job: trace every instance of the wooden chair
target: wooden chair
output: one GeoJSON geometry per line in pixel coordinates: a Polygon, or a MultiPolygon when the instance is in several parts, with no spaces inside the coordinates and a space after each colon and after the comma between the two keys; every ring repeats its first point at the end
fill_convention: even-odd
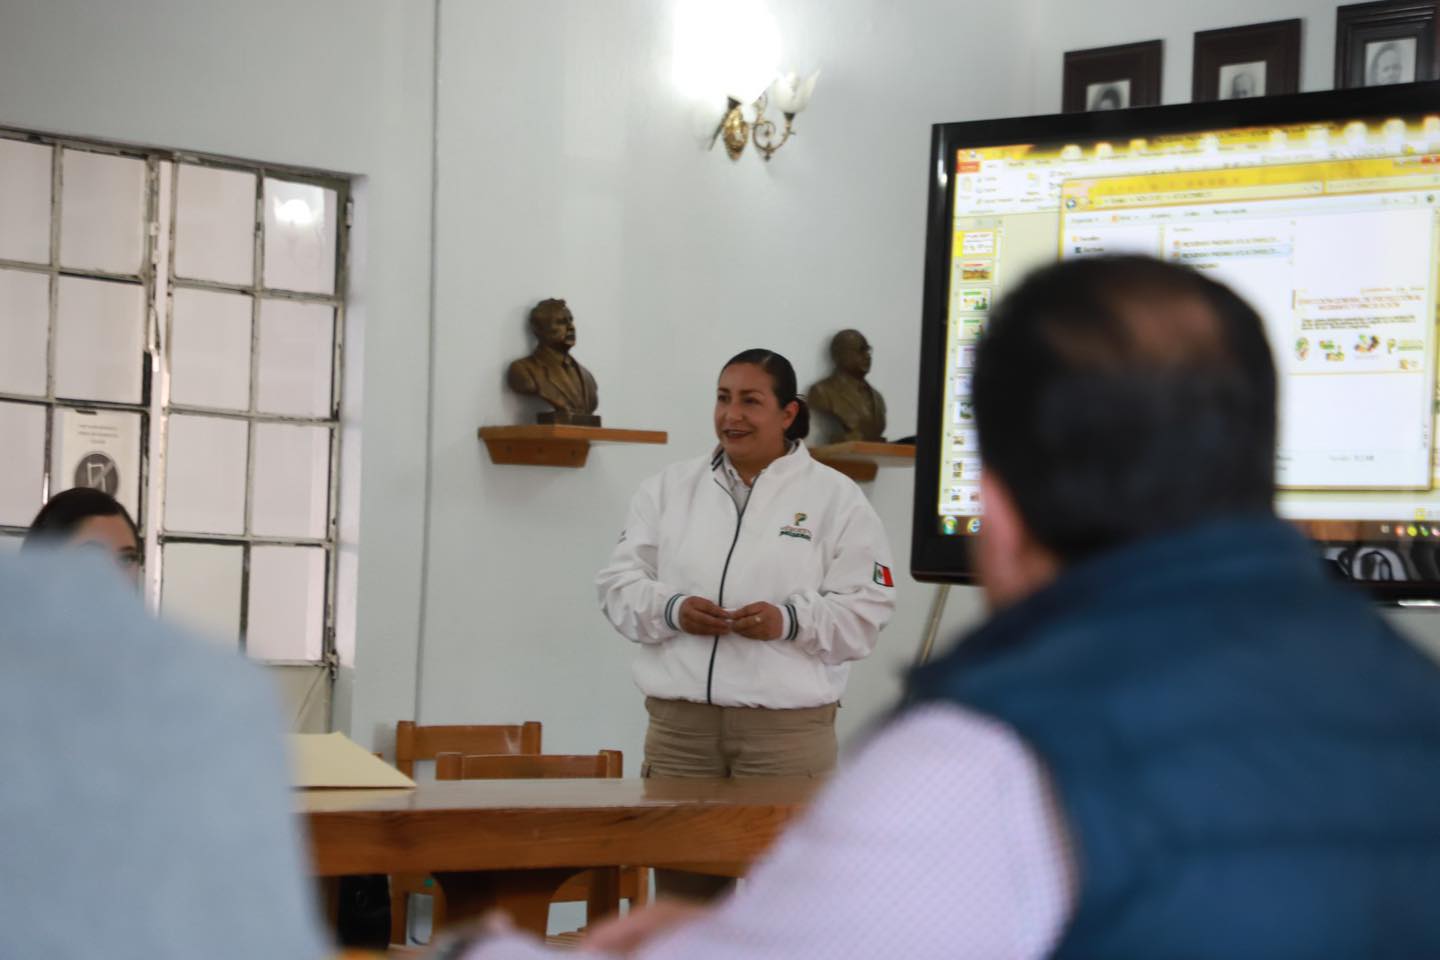
{"type": "Polygon", "coordinates": [[[418,761],[435,760],[438,754],[446,752],[489,755],[504,754],[540,754],[542,747],[542,723],[533,721],[507,725],[419,725],[411,721],[398,721],[396,729],[396,767],[407,776],[414,777],[414,764],[418,761]]]}
{"type": "MultiPolygon", "coordinates": [[[[516,724],[467,725],[423,725],[401,720],[396,725],[396,768],[414,778],[416,761],[433,761],[441,752],[454,752],[482,754],[539,754],[542,748],[542,723],[533,721],[516,724]]],[[[390,940],[392,945],[404,945],[407,940],[409,895],[414,894],[432,897],[435,929],[443,919],[445,906],[443,891],[432,876],[420,874],[399,874],[390,876],[391,925],[390,940]]]]}
{"type": "MultiPolygon", "coordinates": [[[[467,755],[456,753],[443,753],[436,757],[436,780],[487,779],[618,778],[623,777],[623,754],[615,750],[602,750],[596,755],[467,755]]],[[[573,877],[562,886],[551,899],[552,904],[582,900],[587,903],[587,924],[618,911],[619,899],[628,899],[633,909],[649,900],[650,870],[644,867],[623,867],[590,870],[573,877]]]]}
{"type": "Polygon", "coordinates": [[[620,751],[603,750],[595,755],[464,755],[460,753],[443,753],[436,757],[435,776],[437,780],[487,779],[586,779],[619,778],[623,776],[623,756],[620,751]]]}

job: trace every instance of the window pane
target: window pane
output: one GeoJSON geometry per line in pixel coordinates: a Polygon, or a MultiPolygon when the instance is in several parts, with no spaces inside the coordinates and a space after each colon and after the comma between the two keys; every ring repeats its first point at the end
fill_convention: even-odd
{"type": "Polygon", "coordinates": [[[257,409],[269,413],[327,418],[331,413],[331,378],[333,347],[334,309],[328,306],[279,300],[262,300],[260,316],[259,360],[257,382],[257,409]]]}
{"type": "MultiPolygon", "coordinates": [[[[49,278],[47,274],[10,270],[0,270],[0,354],[0,391],[45,396],[46,377],[49,301],[49,278]]],[[[0,197],[0,211],[4,210],[4,200],[0,197]]],[[[0,212],[0,224],[4,223],[4,215],[0,212]]]]}
{"type": "Polygon", "coordinates": [[[144,288],[137,284],[63,277],[59,280],[57,313],[55,389],[58,396],[80,399],[135,403],[142,401],[142,371],[144,360],[144,288]]]}
{"type": "Polygon", "coordinates": [[[163,549],[163,578],[161,602],[162,615],[229,647],[238,648],[243,556],[243,547],[211,544],[167,543],[163,549]]]}
{"type": "Polygon", "coordinates": [[[180,164],[177,190],[175,271],[178,276],[249,286],[253,283],[256,176],[250,173],[180,164]]]}
{"type": "Polygon", "coordinates": [[[248,428],[244,421],[209,417],[175,415],[168,417],[168,433],[164,517],[164,529],[171,531],[236,534],[243,533],[248,428]]]}
{"type": "Polygon", "coordinates": [[[46,264],[50,263],[51,180],[52,148],[0,138],[0,258],[46,264]]]}
{"type": "Polygon", "coordinates": [[[266,178],[264,186],[264,284],[267,288],[324,294],[334,293],[337,225],[337,195],[335,191],[305,184],[287,182],[266,178]]]}
{"type": "Polygon", "coordinates": [[[325,584],[325,552],[322,548],[255,546],[251,552],[246,640],[247,655],[259,660],[319,660],[321,656],[325,584]]]}
{"type": "Polygon", "coordinates": [[[99,270],[113,273],[138,274],[143,254],[146,166],[142,160],[64,149],[62,157],[61,239],[61,265],[68,267],[99,270]]]}
{"type": "Polygon", "coordinates": [[[323,427],[261,423],[255,429],[254,501],[252,507],[252,529],[256,535],[322,539],[325,535],[328,495],[330,429],[323,427]]]}
{"type": "Polygon", "coordinates": [[[46,410],[43,405],[0,402],[0,447],[5,453],[0,470],[0,525],[28,526],[42,504],[46,410]]]}
{"type": "Polygon", "coordinates": [[[140,521],[139,504],[141,449],[141,414],[121,411],[57,408],[54,414],[52,434],[52,466],[50,495],[79,485],[100,489],[118,499],[136,520],[140,521]]]}
{"type": "Polygon", "coordinates": [[[172,379],[170,401],[176,404],[243,410],[248,409],[252,310],[252,298],[242,295],[176,288],[173,298],[170,349],[172,379]]]}

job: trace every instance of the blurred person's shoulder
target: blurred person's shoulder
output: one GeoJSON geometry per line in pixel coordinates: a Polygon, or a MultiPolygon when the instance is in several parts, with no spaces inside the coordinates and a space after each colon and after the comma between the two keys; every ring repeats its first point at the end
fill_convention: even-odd
{"type": "Polygon", "coordinates": [[[80,956],[97,944],[122,943],[138,955],[164,960],[203,956],[213,960],[244,960],[253,956],[311,958],[325,951],[312,908],[281,738],[282,719],[274,686],[261,669],[234,651],[153,618],[132,586],[101,557],[65,551],[0,558],[0,768],[6,772],[0,795],[0,860],[29,878],[8,904],[28,923],[0,927],[0,956],[80,956]],[[85,924],[74,924],[75,903],[84,905],[85,924]]]}
{"type": "Polygon", "coordinates": [[[0,557],[0,642],[8,664],[0,682],[7,696],[51,698],[67,689],[86,688],[89,694],[106,701],[131,695],[155,705],[170,699],[204,701],[203,715],[223,708],[227,701],[270,702],[272,690],[255,668],[234,651],[153,617],[146,609],[140,594],[103,558],[80,551],[33,550],[18,556],[0,557]]]}

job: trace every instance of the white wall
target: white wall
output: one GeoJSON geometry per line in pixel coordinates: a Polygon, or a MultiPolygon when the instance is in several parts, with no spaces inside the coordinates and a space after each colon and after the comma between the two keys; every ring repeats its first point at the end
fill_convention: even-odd
{"type": "MultiPolygon", "coordinates": [[[[805,383],[824,375],[827,338],[843,326],[862,328],[876,348],[873,381],[890,402],[892,435],[913,434],[929,125],[938,119],[1016,113],[1027,106],[1014,85],[987,81],[1017,71],[1011,52],[1026,45],[1024,26],[1006,7],[985,3],[773,2],[792,60],[825,68],[812,108],[798,119],[799,135],[767,166],[751,153],[736,163],[703,148],[692,108],[670,80],[674,2],[513,1],[488,3],[444,2],[442,16],[437,310],[432,524],[420,701],[424,721],[523,718],[544,720],[548,750],[623,749],[636,770],[644,723],[642,702],[629,677],[630,645],[611,631],[598,610],[591,581],[609,553],[638,482],[669,462],[709,451],[713,383],[722,361],[745,347],[767,345],[793,358],[805,383]],[[530,350],[525,317],[530,304],[549,295],[567,297],[578,319],[577,357],[597,376],[606,425],[669,430],[668,447],[596,447],[585,470],[493,466],[474,436],[477,425],[517,422],[522,407],[501,388],[506,363],[530,350]]],[[[856,668],[840,725],[849,732],[895,700],[898,673],[919,642],[932,590],[901,578],[901,607],[876,656],[856,668]]],[[[870,492],[889,528],[899,568],[907,567],[911,470],[886,470],[870,492]]],[[[950,605],[954,623],[974,609],[964,590],[950,605]]]]}
{"type": "Polygon", "coordinates": [[[363,333],[363,404],[350,405],[351,420],[363,415],[364,444],[376,454],[363,458],[360,536],[366,546],[358,573],[358,673],[346,671],[337,721],[363,735],[412,711],[420,593],[429,263],[431,103],[433,31],[429,4],[374,0],[255,0],[242,4],[172,0],[0,0],[0,125],[308,166],[359,175],[362,221],[351,234],[363,262],[350,293],[363,333]]]}

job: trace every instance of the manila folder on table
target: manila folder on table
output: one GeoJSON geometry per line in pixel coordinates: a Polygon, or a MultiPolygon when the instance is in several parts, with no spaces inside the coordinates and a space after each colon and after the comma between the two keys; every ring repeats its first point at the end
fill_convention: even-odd
{"type": "Polygon", "coordinates": [[[294,785],[298,788],[392,788],[415,787],[414,781],[339,732],[324,734],[289,734],[288,739],[294,785]]]}

